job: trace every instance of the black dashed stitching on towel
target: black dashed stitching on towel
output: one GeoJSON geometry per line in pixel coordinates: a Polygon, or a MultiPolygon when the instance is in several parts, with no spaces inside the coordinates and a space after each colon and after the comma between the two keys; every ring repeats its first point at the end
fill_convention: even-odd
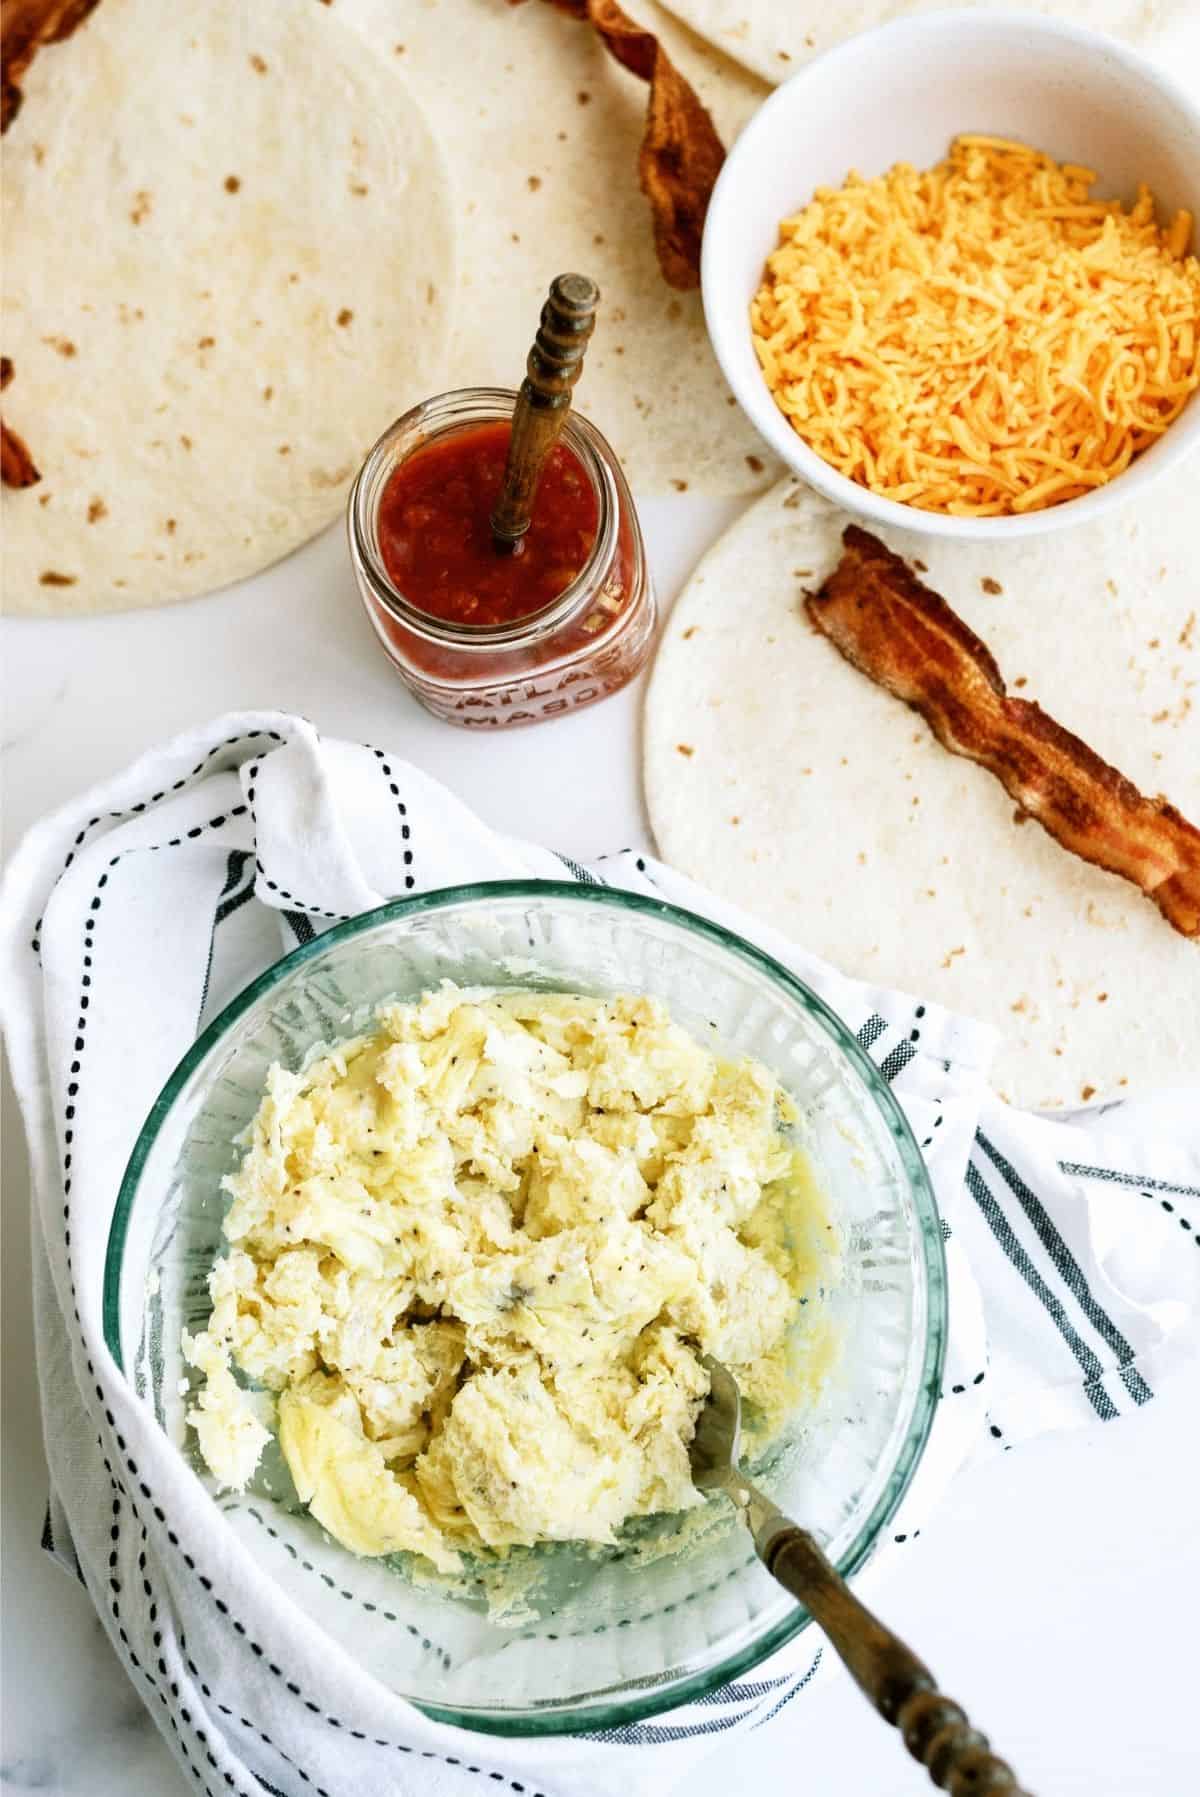
{"type": "MultiPolygon", "coordinates": [[[[285,740],[279,732],[258,730],[232,737],[214,745],[186,776],[176,780],[172,785],[155,792],[148,798],[125,808],[93,816],[78,832],[56,879],[55,884],[72,864],[89,833],[106,818],[112,821],[125,821],[144,812],[180,790],[206,770],[208,763],[224,750],[264,736],[281,746],[285,740]]],[[[40,932],[42,919],[38,918],[31,945],[35,953],[40,953],[40,932]]]]}
{"type": "Polygon", "coordinates": [[[264,886],[287,904],[295,907],[303,913],[324,917],[335,922],[346,922],[349,914],[340,913],[303,900],[281,886],[267,874],[258,842],[257,820],[254,810],[257,777],[261,767],[261,762],[255,762],[249,768],[247,777],[246,798],[255,827],[255,858],[257,874],[264,886]]]}
{"type": "Polygon", "coordinates": [[[373,747],[371,751],[380,765],[380,770],[389,784],[389,791],[395,801],[401,824],[401,836],[405,846],[402,852],[404,870],[403,881],[405,891],[413,891],[416,885],[416,878],[413,872],[414,857],[411,845],[411,830],[408,820],[407,808],[400,795],[400,789],[394,778],[393,771],[383,751],[373,747]]]}
{"type": "Polygon", "coordinates": [[[354,1593],[338,1585],[312,1563],[302,1557],[293,1545],[282,1537],[254,1506],[230,1503],[220,1506],[224,1509],[238,1508],[241,1514],[247,1514],[285,1549],[290,1557],[306,1571],[320,1577],[327,1586],[337,1591],[340,1596],[387,1622],[401,1626],[426,1649],[435,1654],[446,1668],[450,1669],[453,1663],[450,1655],[413,1625],[391,1611],[356,1597],[354,1593]]]}
{"type": "MultiPolygon", "coordinates": [[[[201,1752],[211,1771],[220,1772],[226,1790],[236,1790],[240,1797],[251,1797],[228,1771],[223,1771],[213,1751],[208,1734],[180,1701],[179,1683],[172,1679],[163,1651],[163,1632],[158,1626],[158,1603],[148,1575],[146,1548],[148,1535],[127,1492],[116,1479],[101,1438],[99,1445],[112,1492],[111,1549],[108,1562],[109,1607],[131,1670],[156,1694],[166,1713],[166,1720],[188,1773],[197,1779],[206,1797],[218,1797],[199,1763],[201,1752]],[[152,1628],[151,1644],[157,1655],[157,1674],[142,1662],[131,1642],[121,1614],[121,1583],[118,1577],[122,1498],[128,1503],[133,1518],[139,1522],[141,1543],[137,1565],[147,1609],[146,1616],[152,1628]],[[184,1734],[185,1727],[195,1736],[190,1749],[184,1734]]],[[[316,1797],[329,1797],[329,1793],[317,1791],[316,1797]]]]}
{"type": "MultiPolygon", "coordinates": [[[[245,1624],[233,1612],[226,1599],[213,1595],[212,1581],[198,1572],[194,1557],[182,1548],[175,1530],[166,1528],[166,1540],[178,1553],[187,1569],[210,1596],[219,1614],[227,1618],[235,1633],[245,1640],[251,1652],[273,1677],[304,1705],[305,1709],[332,1729],[345,1732],[358,1739],[371,1739],[360,1731],[349,1730],[339,1717],[325,1714],[319,1705],[305,1694],[298,1681],[287,1678],[284,1668],[267,1657],[264,1647],[250,1635],[245,1624]]],[[[522,1783],[508,1779],[503,1775],[472,1764],[466,1765],[452,1757],[430,1749],[421,1750],[407,1744],[374,1736],[376,1746],[414,1757],[440,1761],[502,1785],[520,1797],[548,1797],[545,1792],[528,1790],[522,1783]]],[[[203,1682],[193,1661],[187,1655],[186,1639],[180,1634],[180,1646],[188,1671],[199,1681],[203,1695],[216,1701],[211,1688],[203,1682]]],[[[115,1440],[133,1480],[138,1481],[138,1466],[127,1456],[124,1438],[116,1433],[115,1440]]],[[[160,1523],[166,1519],[161,1506],[154,1504],[152,1491],[143,1481],[138,1486],[160,1523]]],[[[239,1718],[242,1725],[256,1734],[285,1758],[283,1750],[244,1716],[239,1718]]],[[[132,1511],[140,1519],[137,1507],[129,1493],[124,1491],[132,1511]]],[[[235,1712],[217,1702],[217,1708],[227,1717],[235,1712]]],[[[296,1763],[295,1768],[306,1784],[312,1782],[296,1763]]],[[[105,1460],[110,1479],[116,1482],[111,1465],[105,1460]]],[[[107,1419],[112,1427],[112,1413],[106,1412],[107,1419]]],[[[316,1797],[328,1797],[315,1788],[316,1797]]]]}

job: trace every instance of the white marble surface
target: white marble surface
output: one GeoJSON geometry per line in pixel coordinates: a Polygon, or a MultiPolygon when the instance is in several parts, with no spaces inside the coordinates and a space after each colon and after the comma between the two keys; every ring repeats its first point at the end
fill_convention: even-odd
{"type": "MultiPolygon", "coordinates": [[[[1037,1442],[962,1480],[886,1588],[886,1610],[1042,1797],[1177,1797],[1200,1784],[1194,1618],[1200,1597],[1198,1373],[1178,1381],[1135,1418],[1092,1433],[1037,1442]]],[[[4,623],[7,843],[46,810],[129,760],[153,739],[236,705],[266,704],[305,712],[322,730],[390,744],[451,785],[496,826],[537,836],[578,857],[648,840],[637,775],[637,694],[627,694],[589,712],[510,737],[475,737],[432,722],[409,700],[377,652],[355,598],[339,529],[256,581],[194,604],[88,622],[4,623]]],[[[4,1121],[4,1677],[0,1789],[75,1797],[182,1797],[186,1787],[122,1673],[84,1596],[38,1550],[45,1476],[31,1358],[26,1164],[19,1123],[6,1081],[4,1121]]],[[[720,1749],[689,1784],[690,1797],[717,1797],[729,1789],[820,1797],[904,1797],[928,1787],[847,1681],[841,1678],[746,1741],[720,1749]]],[[[685,498],[643,507],[660,592],[668,603],[695,557],[738,508],[685,498]]]]}

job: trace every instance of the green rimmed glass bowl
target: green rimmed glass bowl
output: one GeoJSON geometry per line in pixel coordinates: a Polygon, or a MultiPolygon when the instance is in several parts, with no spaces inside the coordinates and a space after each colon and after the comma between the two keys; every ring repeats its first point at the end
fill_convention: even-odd
{"type": "MultiPolygon", "coordinates": [[[[387,905],[328,931],[267,970],[206,1029],[165,1087],[138,1139],[114,1211],[105,1272],[104,1331],[117,1362],[176,1447],[212,1490],[186,1422],[188,1372],[179,1347],[181,1329],[200,1327],[208,1312],[206,1273],[221,1248],[222,1176],[233,1168],[272,1062],[298,1067],[313,1046],[355,1034],[382,1001],[413,998],[437,984],[656,995],[687,1030],[726,1053],[754,1055],[770,1066],[797,1103],[800,1133],[840,1238],[839,1278],[826,1294],[838,1350],[818,1397],[790,1421],[762,1476],[777,1502],[816,1534],[846,1576],[867,1560],[911,1480],[932,1424],[945,1348],[946,1286],[940,1225],[926,1170],[902,1112],[875,1068],[837,1016],[778,962],[709,921],[652,899],[595,886],[522,881],[460,887],[387,905]]],[[[216,1497],[228,1525],[299,1606],[377,1677],[437,1718],[512,1736],[573,1732],[624,1725],[699,1696],[758,1664],[810,1621],[760,1566],[743,1531],[715,1527],[680,1552],[647,1559],[644,1529],[625,1548],[598,1556],[567,1548],[539,1550],[534,1618],[514,1629],[491,1622],[480,1598],[421,1583],[402,1562],[358,1559],[332,1541],[298,1504],[279,1455],[269,1450],[250,1491],[216,1497]]]]}

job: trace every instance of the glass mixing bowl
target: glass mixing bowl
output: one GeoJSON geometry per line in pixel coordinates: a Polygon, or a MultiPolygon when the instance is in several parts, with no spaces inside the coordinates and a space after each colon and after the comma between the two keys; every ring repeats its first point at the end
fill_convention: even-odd
{"type": "Polygon", "coordinates": [[[447,978],[461,985],[657,995],[689,1032],[726,1053],[754,1055],[770,1066],[798,1105],[798,1131],[835,1225],[841,1254],[836,1280],[824,1294],[837,1347],[818,1397],[804,1404],[767,1455],[760,1477],[782,1508],[812,1529],[847,1576],[867,1560],[912,1477],[929,1431],[939,1387],[946,1325],[945,1269],[937,1211],[921,1157],[896,1100],[852,1035],[819,999],[779,963],[709,921],[651,899],[596,886],[511,881],[462,887],[390,904],[330,930],[267,970],[208,1027],[169,1081],[140,1134],[117,1201],[108,1248],[104,1300],[106,1339],[125,1375],[218,1502],[228,1525],[310,1618],[392,1688],[442,1720],[504,1734],[577,1732],[625,1724],[698,1696],[754,1666],[806,1627],[810,1617],[761,1568],[739,1526],[711,1527],[683,1550],[652,1558],[644,1524],[622,1548],[597,1554],[565,1546],[533,1550],[540,1578],[526,1622],[499,1627],[478,1596],[424,1583],[400,1562],[360,1559],[335,1544],[297,1502],[278,1450],[269,1449],[249,1491],[217,1495],[186,1422],[188,1372],[179,1346],[182,1327],[199,1328],[209,1313],[206,1273],[223,1246],[221,1178],[234,1167],[272,1062],[298,1067],[312,1048],[356,1033],[381,1001],[412,998],[447,978]]]}

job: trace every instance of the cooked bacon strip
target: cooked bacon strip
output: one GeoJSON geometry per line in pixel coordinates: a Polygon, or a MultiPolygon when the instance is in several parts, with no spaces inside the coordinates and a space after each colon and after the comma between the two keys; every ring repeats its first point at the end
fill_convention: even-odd
{"type": "Polygon", "coordinates": [[[639,158],[640,183],[651,205],[656,251],[663,276],[670,286],[682,290],[698,285],[701,237],[711,192],[725,155],[709,113],[654,36],[633,21],[614,0],[549,0],[557,8],[594,27],[615,59],[649,85],[646,120],[639,158]]]}
{"type": "Polygon", "coordinates": [[[1026,813],[1036,819],[1062,846],[1087,861],[1130,880],[1152,899],[1170,924],[1185,937],[1200,937],[1200,832],[1161,796],[1151,799],[1032,702],[1008,697],[1002,674],[989,650],[941,597],[922,584],[903,561],[869,533],[852,524],[843,534],[844,554],[835,572],[805,604],[810,619],[855,667],[920,713],[944,747],[989,769],[1026,813]]]}
{"type": "Polygon", "coordinates": [[[22,97],[20,83],[40,46],[68,38],[93,9],[99,0],[4,0],[0,16],[0,61],[3,69],[2,92],[0,96],[0,133],[6,131],[20,108],[22,97]]]}

